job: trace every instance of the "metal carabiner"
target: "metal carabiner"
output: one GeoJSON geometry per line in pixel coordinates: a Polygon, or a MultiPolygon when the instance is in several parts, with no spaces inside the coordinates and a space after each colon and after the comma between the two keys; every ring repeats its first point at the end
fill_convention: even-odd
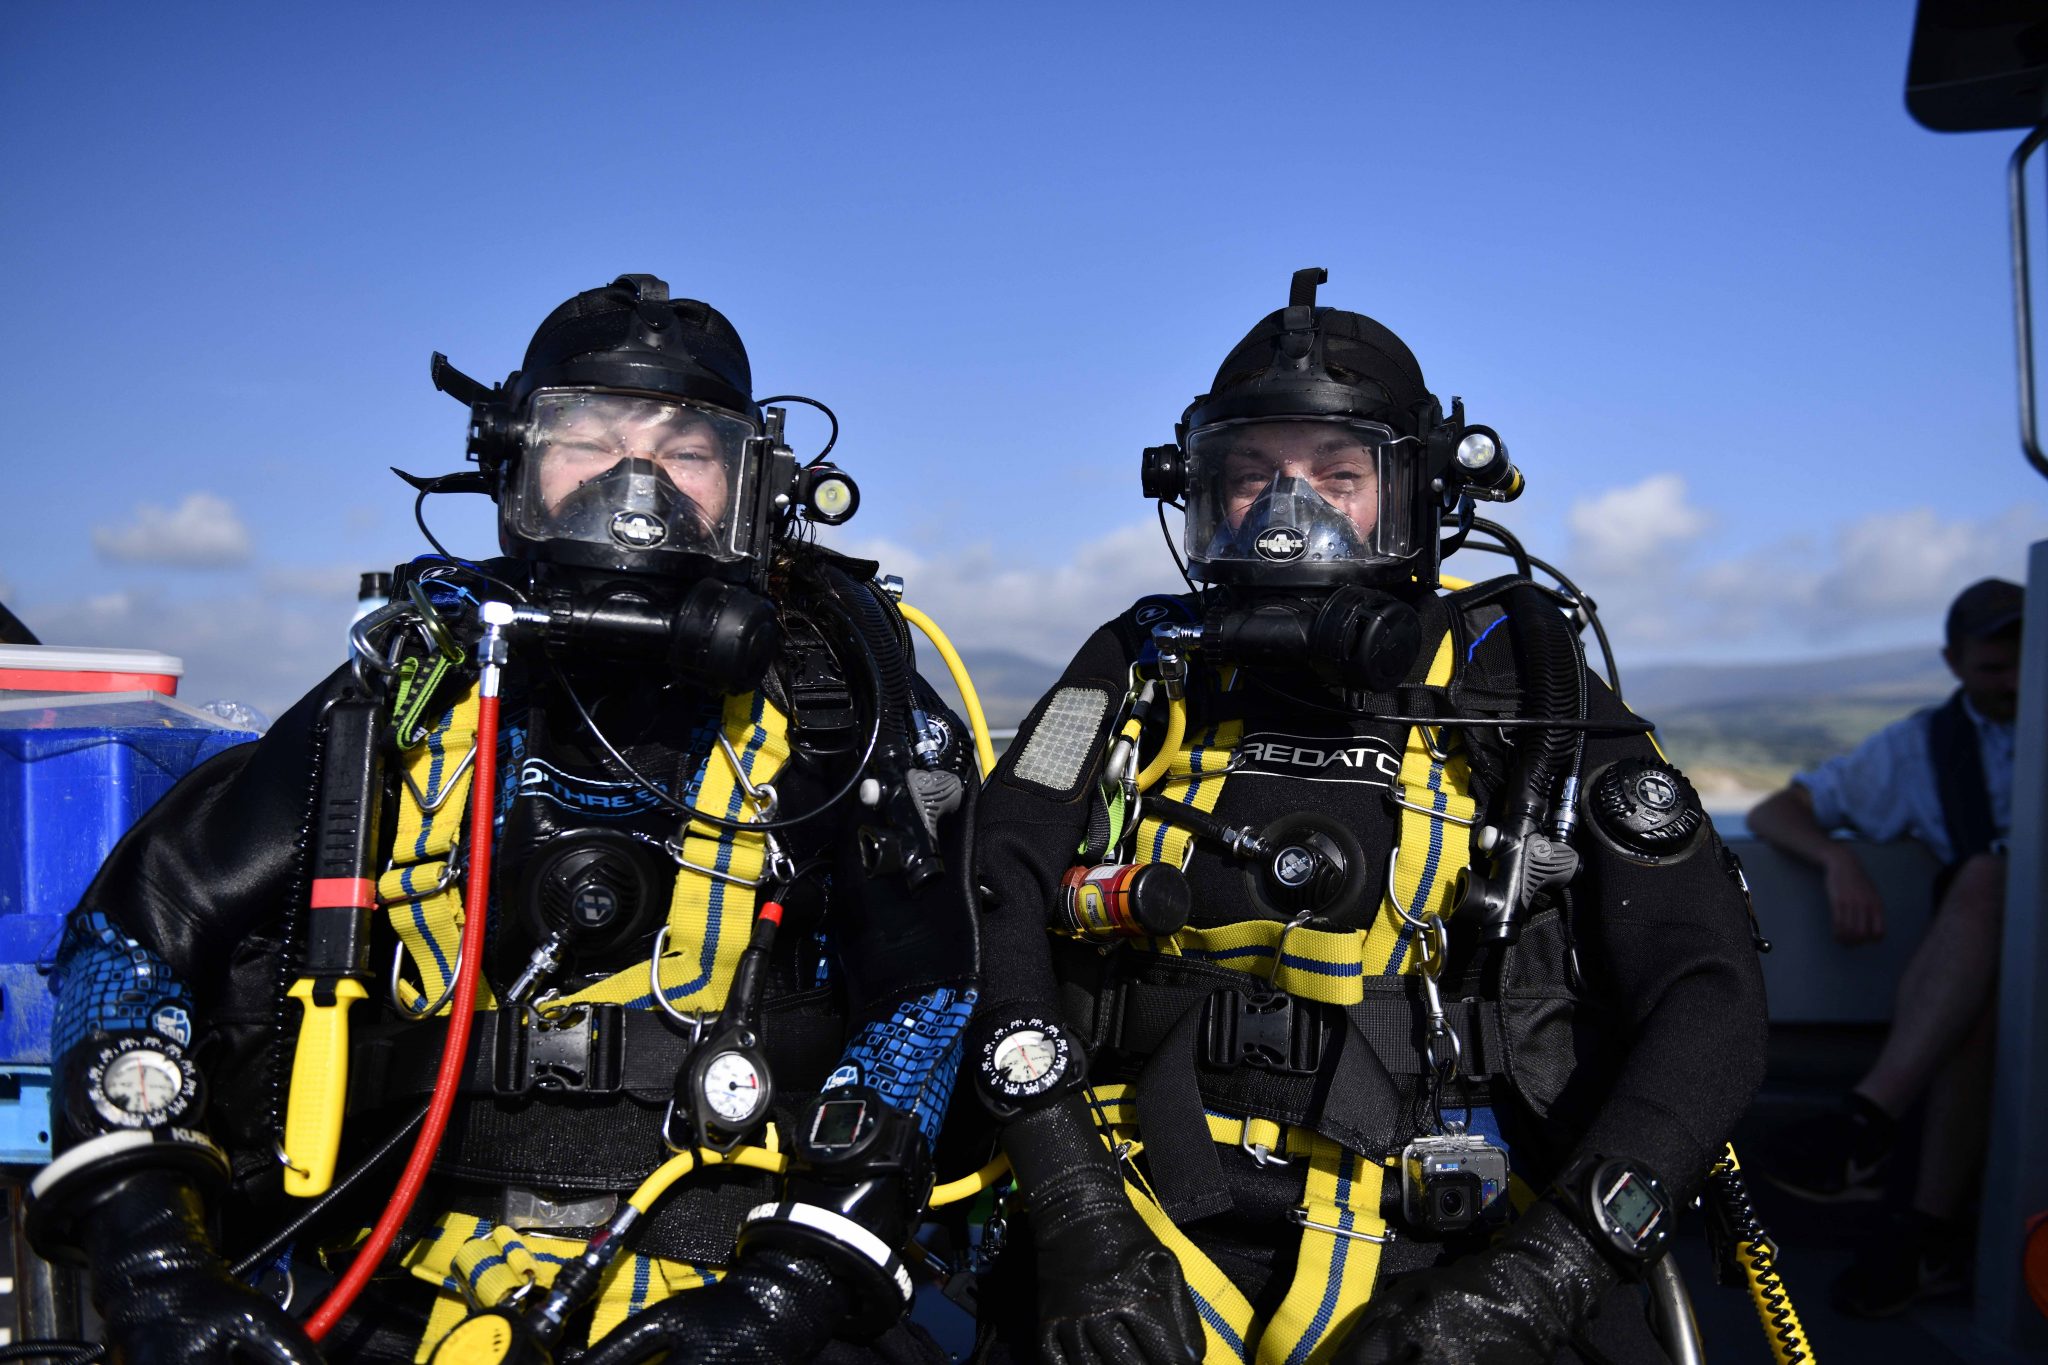
{"type": "Polygon", "coordinates": [[[463,653],[438,610],[425,592],[423,584],[416,580],[407,585],[408,598],[419,617],[419,624],[428,647],[453,662],[459,662],[463,657],[463,653]]]}

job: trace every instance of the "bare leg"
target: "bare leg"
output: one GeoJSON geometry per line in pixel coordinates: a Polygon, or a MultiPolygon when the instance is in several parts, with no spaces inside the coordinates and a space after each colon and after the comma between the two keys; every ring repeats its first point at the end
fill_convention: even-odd
{"type": "Polygon", "coordinates": [[[1995,1007],[1986,1007],[1964,1043],[1937,1072],[1928,1090],[1923,1131],[1923,1148],[1913,1204],[1918,1211],[1950,1223],[1965,1217],[1974,1198],[1986,1150],[1995,1048],[1995,1007]]]}
{"type": "Polygon", "coordinates": [[[1898,987],[1893,1024],[1876,1064],[1854,1089],[1891,1115],[1899,1115],[1925,1092],[1939,1070],[1953,1059],[1995,992],[2007,863],[2001,855],[1986,854],[1971,858],[1957,873],[1921,945],[1910,960],[1898,987]]]}

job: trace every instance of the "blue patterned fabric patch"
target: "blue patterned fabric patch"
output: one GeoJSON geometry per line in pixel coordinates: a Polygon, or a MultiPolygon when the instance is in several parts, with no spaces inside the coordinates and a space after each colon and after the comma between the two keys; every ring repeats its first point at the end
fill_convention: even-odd
{"type": "Polygon", "coordinates": [[[191,1042],[191,998],[187,988],[160,957],[114,927],[101,912],[88,912],[71,920],[52,969],[52,987],[57,996],[51,1055],[61,1058],[95,1029],[111,1033],[155,1031],[183,1045],[191,1042]]]}
{"type": "Polygon", "coordinates": [[[941,987],[898,1006],[888,1019],[870,1021],[852,1038],[842,1056],[842,1068],[855,1067],[864,1083],[879,1092],[891,1105],[913,1116],[927,1139],[935,1142],[961,1060],[962,1036],[977,998],[976,991],[941,987]]]}

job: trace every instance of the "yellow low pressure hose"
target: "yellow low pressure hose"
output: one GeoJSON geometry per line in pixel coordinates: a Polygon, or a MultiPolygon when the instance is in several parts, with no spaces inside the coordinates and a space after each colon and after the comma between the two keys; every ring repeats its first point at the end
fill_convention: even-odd
{"type": "Polygon", "coordinates": [[[1169,698],[1167,729],[1161,748],[1150,764],[1138,774],[1137,785],[1141,793],[1152,787],[1169,771],[1173,758],[1180,752],[1186,731],[1186,708],[1184,700],[1169,698]]]}
{"type": "MultiPolygon", "coordinates": [[[[787,1155],[761,1147],[750,1146],[723,1153],[702,1149],[677,1154],[661,1165],[632,1193],[627,1202],[644,1216],[674,1184],[688,1175],[699,1165],[729,1164],[781,1174],[787,1167],[787,1155]]],[[[1010,1169],[1008,1157],[999,1153],[979,1171],[935,1187],[928,1200],[929,1207],[939,1207],[971,1198],[998,1182],[1010,1169]]]]}
{"type": "Polygon", "coordinates": [[[962,659],[943,630],[925,613],[905,602],[898,602],[898,609],[906,620],[919,629],[937,649],[962,697],[973,733],[980,773],[985,780],[992,771],[996,762],[988,725],[976,690],[962,659]]]}
{"type": "Polygon", "coordinates": [[[689,1174],[699,1165],[727,1164],[778,1173],[786,1169],[788,1157],[761,1147],[740,1147],[724,1154],[705,1148],[679,1153],[662,1164],[636,1189],[627,1202],[644,1216],[669,1188],[689,1174]]]}
{"type": "Polygon", "coordinates": [[[972,1174],[937,1186],[930,1195],[928,1202],[930,1207],[940,1207],[971,1198],[994,1185],[1010,1171],[1010,1163],[1006,1154],[998,1153],[987,1165],[972,1174]]]}

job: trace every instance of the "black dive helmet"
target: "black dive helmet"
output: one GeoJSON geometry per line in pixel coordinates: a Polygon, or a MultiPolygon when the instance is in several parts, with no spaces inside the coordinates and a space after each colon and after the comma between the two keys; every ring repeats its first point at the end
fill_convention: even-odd
{"type": "Polygon", "coordinates": [[[1459,399],[1447,421],[1410,350],[1393,332],[1369,317],[1314,304],[1325,269],[1295,271],[1288,306],[1264,317],[1226,356],[1208,392],[1191,402],[1176,427],[1177,442],[1145,451],[1142,486],[1147,497],[1186,500],[1185,543],[1191,576],[1206,583],[1251,588],[1311,589],[1356,584],[1406,592],[1410,584],[1436,586],[1443,516],[1468,496],[1502,499],[1519,494],[1521,482],[1495,432],[1465,424],[1459,399]]]}
{"type": "Polygon", "coordinates": [[[799,507],[817,521],[839,521],[852,512],[851,482],[828,465],[802,471],[780,437],[780,412],[756,405],[746,350],[733,324],[707,303],[670,297],[666,283],[653,275],[631,274],[568,299],[539,324],[518,370],[488,391],[435,356],[434,383],[472,407],[468,447],[497,503],[501,547],[511,557],[578,568],[680,579],[715,578],[760,589],[765,583],[777,523],[799,507]]]}

